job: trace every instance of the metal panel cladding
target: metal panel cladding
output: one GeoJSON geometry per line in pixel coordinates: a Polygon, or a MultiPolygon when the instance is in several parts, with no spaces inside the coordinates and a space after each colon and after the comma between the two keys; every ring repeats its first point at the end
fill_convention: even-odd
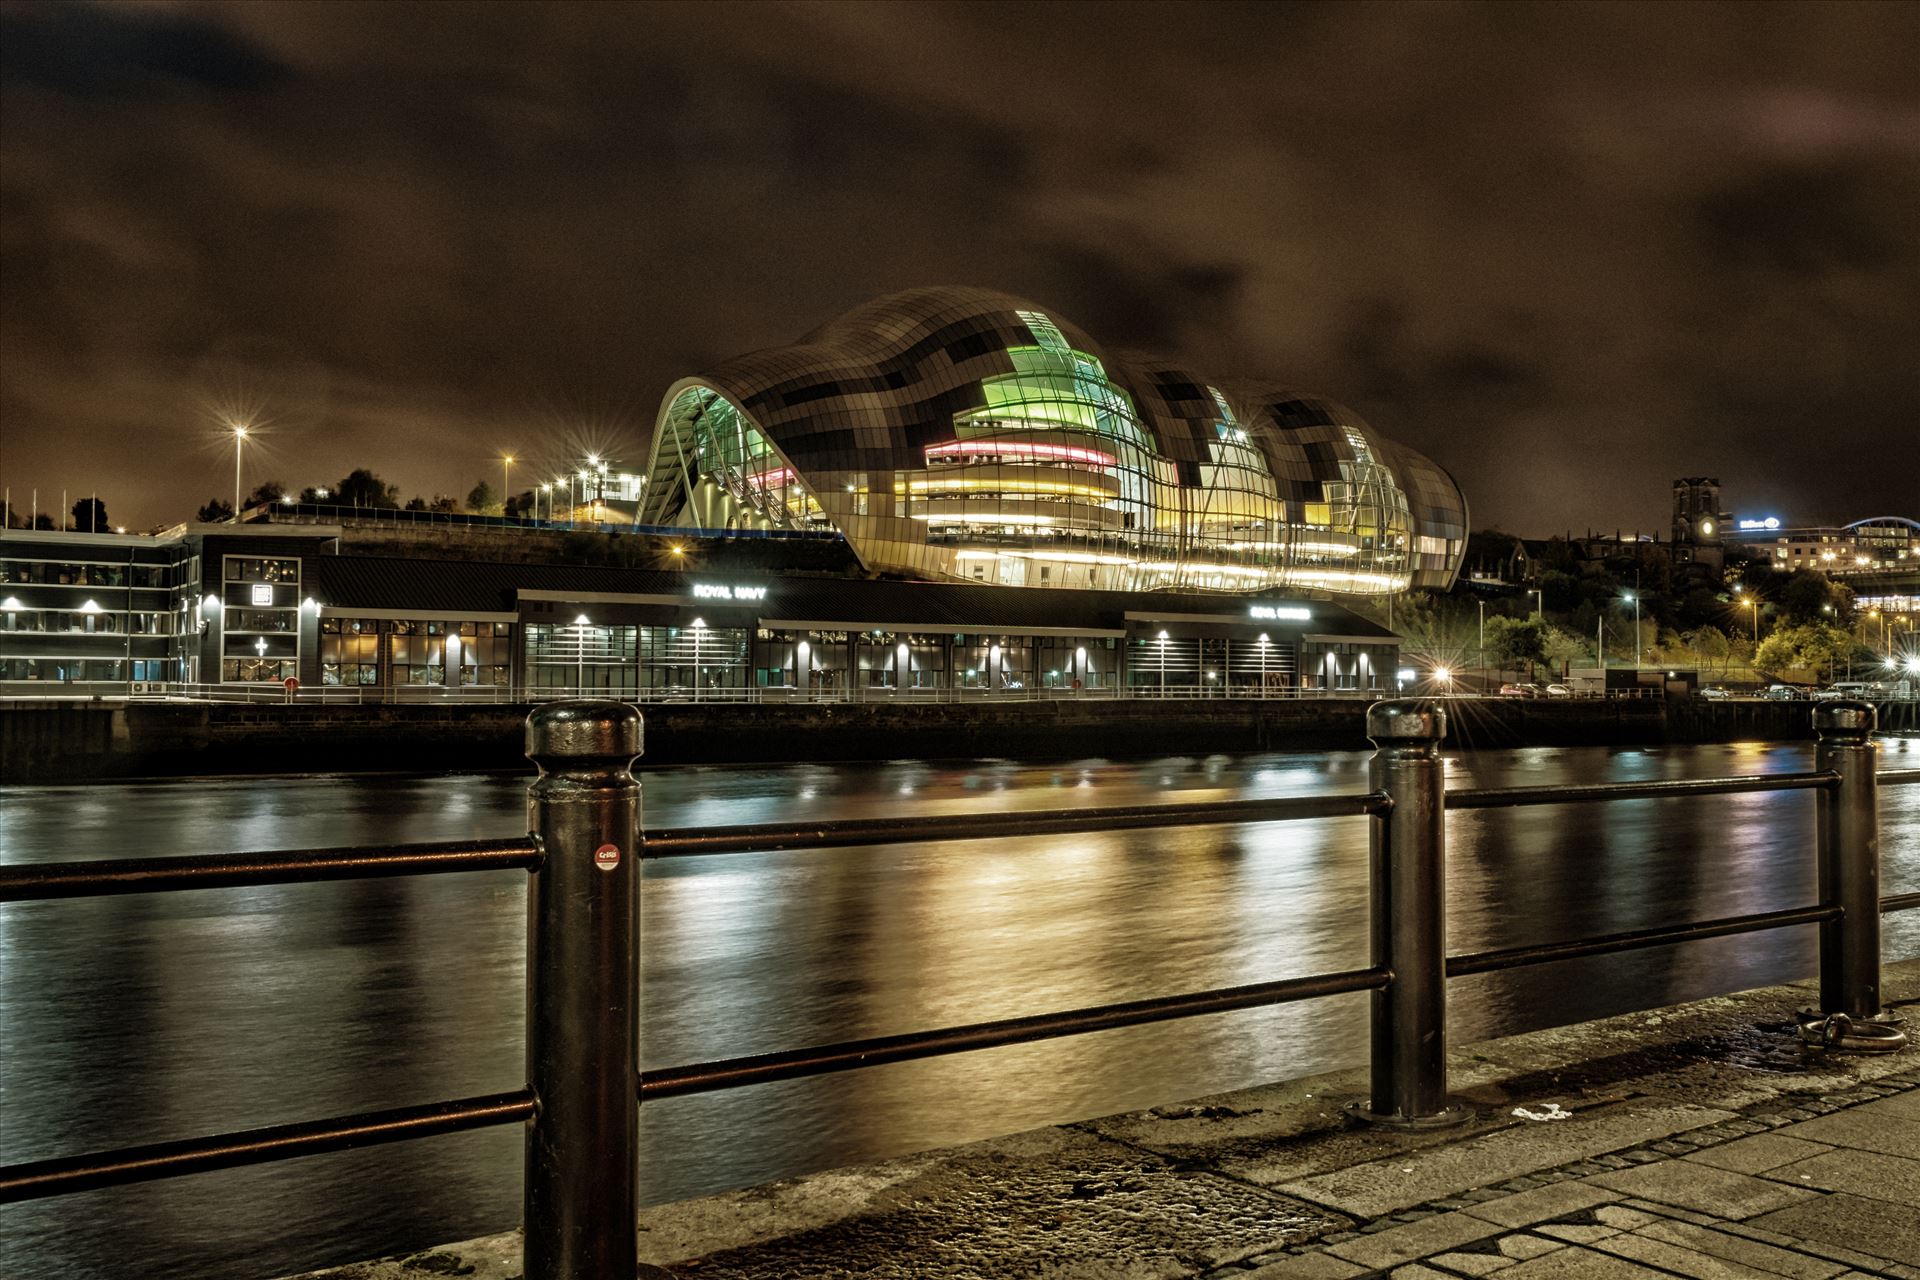
{"type": "Polygon", "coordinates": [[[1464,553],[1466,507],[1456,483],[1428,458],[1382,439],[1355,414],[1329,401],[1264,385],[1235,389],[1151,356],[1114,355],[1057,313],[1006,295],[972,288],[928,288],[887,295],[831,321],[793,345],[739,356],[669,388],[658,419],[641,519],[696,530],[785,529],[839,531],[868,570],[914,577],[1051,587],[1249,591],[1284,585],[1367,595],[1450,583],[1464,553]]]}

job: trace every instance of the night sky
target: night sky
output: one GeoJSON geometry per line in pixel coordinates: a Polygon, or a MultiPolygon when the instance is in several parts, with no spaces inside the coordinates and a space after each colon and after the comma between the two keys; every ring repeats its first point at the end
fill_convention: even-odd
{"type": "Polygon", "coordinates": [[[784,342],[871,295],[920,284],[982,284],[1040,301],[1114,347],[1159,349],[1219,377],[1275,377],[1343,401],[1455,472],[1482,527],[1663,529],[1673,477],[1717,474],[1730,509],[1812,523],[1920,511],[1920,5],[974,5],[406,6],[0,4],[0,478],[19,509],[98,489],[114,522],[145,529],[231,491],[233,450],[220,421],[244,414],[265,430],[247,478],[323,485],[362,465],[427,498],[499,478],[499,452],[553,460],[594,447],[637,470],[668,382],[733,353],[784,342]]]}

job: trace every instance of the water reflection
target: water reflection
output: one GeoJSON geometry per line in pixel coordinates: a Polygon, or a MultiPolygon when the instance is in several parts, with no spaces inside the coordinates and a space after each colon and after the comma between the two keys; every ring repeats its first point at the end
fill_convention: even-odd
{"type": "MultiPolygon", "coordinates": [[[[649,1067],[1352,967],[1366,962],[1365,822],[1340,820],[672,861],[648,867],[644,913],[646,1063],[649,1067]]],[[[0,908],[0,1108],[7,1161],[494,1091],[522,1080],[523,877],[502,875],[266,888],[0,908]]],[[[662,1103],[644,1109],[645,1193],[650,1202],[1362,1061],[1365,998],[1351,996],[662,1103]]],[[[438,1139],[0,1210],[0,1275],[272,1275],[497,1230],[517,1219],[518,1134],[505,1131],[438,1139]]],[[[1475,950],[1803,904],[1813,896],[1810,796],[1755,795],[1452,815],[1452,949],[1475,950]]],[[[0,857],[25,860],[501,836],[521,827],[522,777],[347,780],[318,777],[11,790],[0,818],[0,857]]],[[[1365,789],[1366,757],[1357,753],[1022,764],[1003,761],[684,770],[645,779],[649,822],[668,827],[1304,795],[1365,789]]],[[[1812,968],[1813,931],[1804,929],[1466,979],[1453,986],[1456,1035],[1512,1031],[1798,976],[1812,968]]],[[[1749,745],[1666,750],[1550,749],[1471,753],[1448,762],[1451,786],[1569,783],[1805,769],[1808,748],[1749,745]]],[[[1882,823],[1889,893],[1920,887],[1920,789],[1904,789],[1882,823]]],[[[1920,948],[1920,912],[1888,922],[1894,955],[1920,948]]],[[[1919,753],[1893,745],[1885,765],[1910,768],[1919,753]]]]}

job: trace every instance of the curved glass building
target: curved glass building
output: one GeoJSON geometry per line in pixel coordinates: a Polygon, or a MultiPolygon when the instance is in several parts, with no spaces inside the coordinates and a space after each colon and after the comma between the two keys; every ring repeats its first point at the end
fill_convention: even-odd
{"type": "Polygon", "coordinates": [[[658,417],[640,518],[645,524],[703,530],[838,530],[868,571],[928,579],[1096,589],[1253,591],[1281,585],[1363,595],[1450,584],[1464,554],[1468,511],[1456,482],[1431,459],[1381,438],[1357,415],[1334,402],[1269,384],[1227,385],[1158,358],[1113,354],[1058,314],[1006,295],[970,288],[928,288],[885,296],[847,313],[791,345],[736,357],[670,388],[658,417]]]}

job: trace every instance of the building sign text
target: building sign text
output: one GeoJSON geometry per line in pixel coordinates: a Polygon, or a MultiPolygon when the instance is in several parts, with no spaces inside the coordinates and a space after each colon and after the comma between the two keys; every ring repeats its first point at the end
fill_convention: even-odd
{"type": "Polygon", "coordinates": [[[761,601],[765,599],[767,588],[763,587],[695,583],[692,590],[695,597],[705,599],[748,601],[761,601]]]}

